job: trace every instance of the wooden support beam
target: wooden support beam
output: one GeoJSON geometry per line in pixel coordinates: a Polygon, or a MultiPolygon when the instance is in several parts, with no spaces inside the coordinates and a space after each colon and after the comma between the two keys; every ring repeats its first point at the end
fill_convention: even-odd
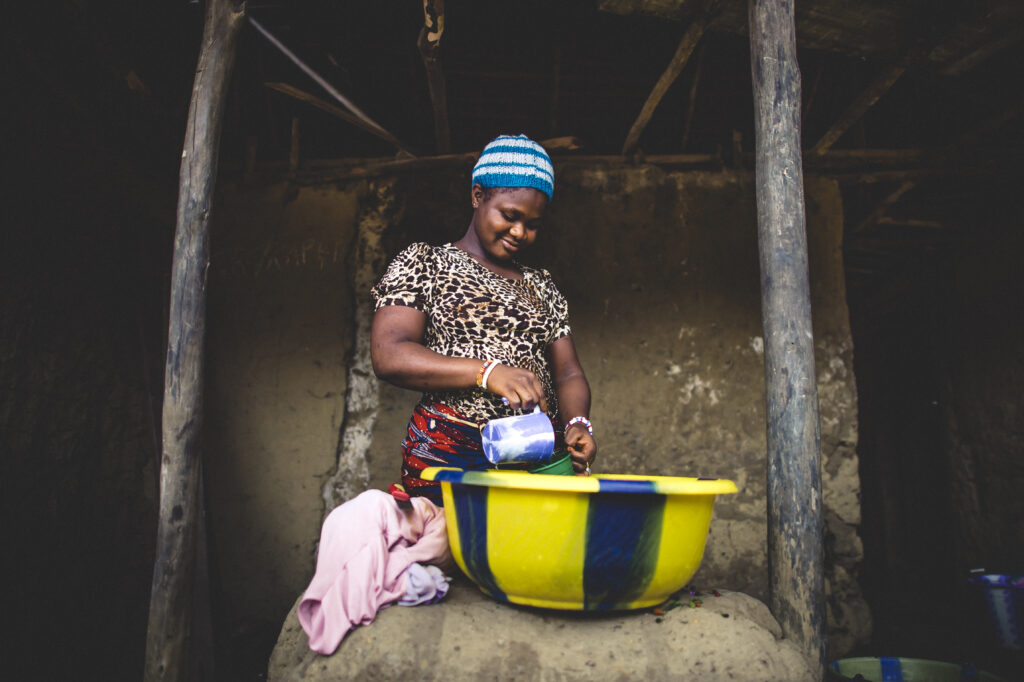
{"type": "Polygon", "coordinates": [[[426,71],[433,110],[436,154],[447,154],[451,152],[450,133],[446,95],[446,83],[443,69],[440,62],[439,49],[444,29],[445,17],[444,0],[423,0],[424,18],[425,22],[418,37],[417,44],[426,71]]]}
{"type": "MultiPolygon", "coordinates": [[[[364,159],[310,160],[303,163],[303,171],[296,176],[296,181],[302,184],[312,184],[366,178],[392,174],[426,171],[439,168],[464,166],[471,167],[479,155],[479,151],[471,153],[409,159],[364,159]]],[[[709,154],[671,154],[645,157],[644,163],[680,167],[721,167],[723,161],[720,156],[709,154]]],[[[628,163],[621,155],[593,155],[552,157],[556,166],[564,163],[603,164],[614,166],[622,166],[628,163]]],[[[277,164],[276,168],[282,168],[282,164],[277,164]]],[[[573,138],[554,138],[569,140],[573,138]]],[[[547,148],[546,141],[541,144],[547,148]]]]}
{"type": "Polygon", "coordinates": [[[803,158],[805,166],[817,168],[846,168],[870,166],[893,166],[919,164],[923,163],[935,156],[936,152],[924,149],[908,149],[853,149],[831,150],[821,155],[816,154],[811,151],[804,152],[803,158]]]}
{"type": "Polygon", "coordinates": [[[924,51],[921,47],[916,47],[907,52],[898,62],[886,66],[868,87],[854,100],[840,117],[812,149],[813,153],[821,155],[828,151],[833,144],[879,100],[881,96],[891,88],[904,72],[923,57],[924,51]]]}
{"type": "Polygon", "coordinates": [[[878,220],[878,224],[883,224],[888,226],[897,227],[923,228],[932,229],[940,229],[944,228],[944,224],[938,221],[919,219],[896,219],[884,216],[878,220]]]}
{"type": "MultiPolygon", "coordinates": [[[[947,161],[955,157],[959,150],[976,143],[983,137],[995,131],[1024,111],[1024,97],[1019,97],[1010,104],[983,121],[949,145],[938,156],[940,161],[947,161]]],[[[897,202],[907,193],[916,187],[920,178],[904,180],[897,189],[889,194],[870,211],[852,230],[854,234],[863,232],[882,220],[889,208],[897,202]]],[[[953,172],[960,174],[970,173],[957,165],[953,172]]]]}
{"type": "Polygon", "coordinates": [[[889,170],[854,172],[829,172],[821,173],[843,185],[873,184],[915,181],[919,182],[936,178],[960,178],[981,177],[1000,174],[999,170],[968,167],[937,167],[908,170],[889,170]]]}
{"type": "Polygon", "coordinates": [[[814,661],[818,680],[824,673],[827,633],[826,626],[820,440],[808,274],[800,126],[801,89],[795,39],[794,0],[749,0],[748,13],[755,120],[756,180],[766,387],[769,587],[771,611],[781,625],[784,636],[792,640],[814,661]]]}
{"type": "Polygon", "coordinates": [[[388,141],[395,146],[402,152],[411,156],[415,156],[409,149],[390,133],[372,119],[322,77],[300,59],[256,20],[250,16],[248,20],[253,27],[283,54],[348,110],[354,116],[362,121],[368,128],[376,130],[374,134],[388,141]]]}
{"type": "Polygon", "coordinates": [[[702,71],[704,53],[706,48],[704,43],[701,43],[698,49],[696,60],[694,68],[694,73],[688,96],[688,102],[680,150],[681,149],[684,153],[688,144],[695,109],[697,92],[702,71]]]}
{"type": "Polygon", "coordinates": [[[318,97],[286,83],[274,82],[265,82],[265,86],[271,89],[306,103],[349,123],[372,135],[376,136],[403,149],[401,145],[388,134],[380,129],[369,125],[366,122],[345,110],[318,97]]]}
{"type": "Polygon", "coordinates": [[[162,423],[162,447],[159,512],[156,553],[148,621],[144,678],[147,682],[185,680],[189,674],[189,647],[195,567],[200,483],[206,287],[210,215],[213,204],[221,127],[230,76],[235,60],[237,39],[244,17],[244,7],[229,0],[208,0],[200,53],[193,87],[180,170],[178,203],[173,258],[162,423]]]}
{"type": "Polygon", "coordinates": [[[707,17],[706,13],[700,13],[694,19],[683,36],[671,61],[655,85],[643,106],[640,113],[630,129],[622,150],[623,157],[630,155],[636,148],[642,133],[646,127],[658,105],[671,86],[683,70],[690,56],[702,37],[707,24],[707,17]]]}
{"type": "Polygon", "coordinates": [[[806,94],[806,99],[803,108],[803,116],[805,121],[808,119],[815,103],[819,87],[825,68],[825,60],[823,59],[819,62],[810,90],[806,94]]]}
{"type": "Polygon", "coordinates": [[[1017,26],[994,40],[985,40],[981,46],[950,64],[939,71],[940,74],[950,76],[958,76],[974,68],[998,52],[1024,39],[1024,26],[1017,26]]]}
{"type": "Polygon", "coordinates": [[[871,210],[851,231],[855,234],[861,232],[869,228],[879,221],[885,214],[889,208],[897,202],[908,192],[918,185],[917,181],[905,181],[897,189],[890,193],[871,210]]]}

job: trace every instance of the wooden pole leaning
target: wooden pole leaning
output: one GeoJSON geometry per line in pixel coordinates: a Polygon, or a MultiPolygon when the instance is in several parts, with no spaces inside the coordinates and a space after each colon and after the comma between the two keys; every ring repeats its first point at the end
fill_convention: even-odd
{"type": "Polygon", "coordinates": [[[156,553],[148,621],[144,678],[147,682],[184,680],[188,678],[191,611],[196,555],[202,414],[206,287],[208,261],[208,230],[217,170],[220,132],[230,76],[234,64],[238,35],[244,19],[244,4],[228,0],[208,0],[201,46],[194,82],[179,175],[179,192],[173,256],[167,354],[162,419],[162,447],[159,512],[156,553]]]}
{"type": "Polygon", "coordinates": [[[809,288],[800,134],[800,78],[797,66],[793,0],[749,0],[748,10],[756,137],[756,184],[766,382],[769,598],[771,611],[781,625],[784,636],[795,641],[818,666],[819,680],[824,671],[826,640],[820,438],[809,288]]]}

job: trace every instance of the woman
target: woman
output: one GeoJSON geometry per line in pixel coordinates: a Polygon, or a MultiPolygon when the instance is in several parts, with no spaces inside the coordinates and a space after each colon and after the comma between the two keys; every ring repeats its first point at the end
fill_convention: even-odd
{"type": "Polygon", "coordinates": [[[520,265],[515,256],[536,241],[543,214],[553,194],[553,171],[549,156],[539,144],[522,135],[498,137],[486,146],[473,170],[471,194],[473,217],[465,234],[456,242],[435,248],[423,243],[412,244],[394,259],[373,292],[376,308],[371,334],[371,351],[375,375],[395,385],[425,392],[414,411],[403,447],[402,483],[409,495],[423,495],[441,505],[439,485],[420,479],[420,472],[428,466],[453,466],[466,469],[492,468],[482,451],[479,427],[488,420],[541,406],[556,427],[556,448],[568,447],[576,474],[588,474],[597,451],[589,418],[590,390],[572,341],[566,303],[547,271],[520,265]]]}

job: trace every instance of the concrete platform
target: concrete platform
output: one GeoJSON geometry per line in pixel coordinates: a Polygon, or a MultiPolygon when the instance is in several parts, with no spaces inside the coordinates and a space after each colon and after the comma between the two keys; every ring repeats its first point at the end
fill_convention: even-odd
{"type": "Polygon", "coordinates": [[[545,682],[587,680],[782,680],[793,682],[815,679],[810,662],[790,642],[782,640],[780,628],[763,603],[742,593],[721,591],[719,597],[701,589],[701,608],[682,606],[658,616],[649,611],[603,615],[592,615],[528,609],[500,604],[481,594],[466,578],[456,578],[446,599],[439,604],[409,608],[394,606],[381,611],[373,624],[352,630],[334,655],[325,658],[311,651],[293,608],[286,619],[269,663],[269,679],[273,682],[296,680],[494,680],[540,680],[545,682]]]}

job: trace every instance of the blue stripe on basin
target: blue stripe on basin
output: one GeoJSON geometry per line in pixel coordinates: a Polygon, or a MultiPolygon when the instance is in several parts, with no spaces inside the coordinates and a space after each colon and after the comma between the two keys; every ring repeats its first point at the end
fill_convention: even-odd
{"type": "Polygon", "coordinates": [[[652,578],[657,564],[666,496],[652,494],[648,496],[637,496],[639,486],[653,487],[649,481],[607,481],[601,480],[602,492],[607,484],[621,492],[601,493],[591,496],[588,509],[583,581],[585,606],[586,610],[608,610],[628,608],[629,604],[644,593],[652,578]]]}
{"type": "Polygon", "coordinates": [[[655,481],[645,480],[631,480],[609,479],[599,478],[599,493],[657,493],[655,481]]]}
{"type": "Polygon", "coordinates": [[[487,549],[487,505],[489,488],[482,486],[452,484],[452,488],[462,554],[467,569],[473,579],[494,598],[503,601],[507,601],[506,595],[499,589],[489,564],[487,549]]]}
{"type": "Polygon", "coordinates": [[[880,671],[882,676],[882,680],[886,682],[903,682],[902,666],[899,658],[889,657],[879,657],[880,667],[880,671]]]}

